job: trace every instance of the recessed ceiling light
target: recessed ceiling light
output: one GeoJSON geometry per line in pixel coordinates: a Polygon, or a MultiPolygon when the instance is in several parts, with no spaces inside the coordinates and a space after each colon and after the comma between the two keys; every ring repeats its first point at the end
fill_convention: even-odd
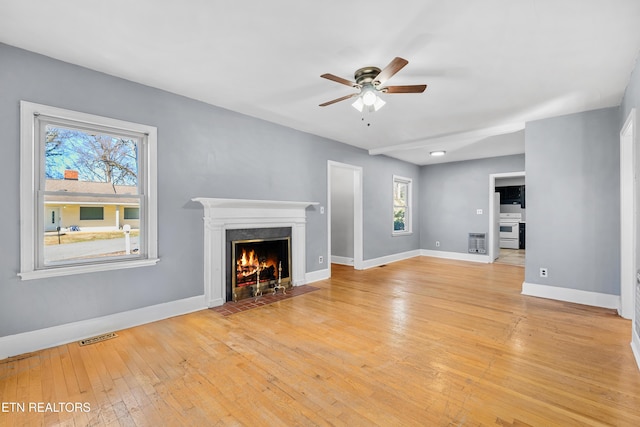
{"type": "Polygon", "coordinates": [[[438,151],[434,151],[430,152],[430,155],[433,156],[442,156],[446,154],[446,151],[440,150],[438,151]]]}

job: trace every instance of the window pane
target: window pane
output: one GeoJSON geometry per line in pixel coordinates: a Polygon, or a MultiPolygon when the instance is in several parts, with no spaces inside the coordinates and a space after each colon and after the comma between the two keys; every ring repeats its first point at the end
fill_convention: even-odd
{"type": "Polygon", "coordinates": [[[41,254],[41,265],[48,266],[93,262],[119,257],[139,257],[138,241],[140,224],[139,217],[141,197],[138,185],[138,139],[130,136],[121,136],[97,130],[88,130],[81,125],[75,126],[60,125],[44,119],[44,189],[42,203],[44,225],[41,254]],[[132,230],[129,236],[129,250],[122,230],[125,220],[132,230]]]}
{"type": "Polygon", "coordinates": [[[125,207],[124,210],[124,219],[126,220],[139,219],[139,208],[129,208],[125,207]]]}
{"type": "MultiPolygon", "coordinates": [[[[80,228],[70,227],[63,230],[45,233],[44,239],[43,256],[45,266],[61,265],[70,263],[93,262],[100,260],[108,260],[117,257],[126,257],[126,237],[122,230],[102,231],[84,231],[80,228]]],[[[137,257],[139,236],[139,229],[132,229],[129,235],[129,253],[137,257]]]]}
{"type": "Polygon", "coordinates": [[[407,195],[407,191],[408,183],[395,181],[394,184],[394,206],[406,206],[407,195]]]}
{"type": "Polygon", "coordinates": [[[411,179],[395,176],[393,178],[393,231],[397,234],[403,234],[411,232],[411,179]]]}
{"type": "Polygon", "coordinates": [[[121,137],[104,133],[86,131],[49,124],[46,128],[44,146],[46,179],[59,180],[67,180],[94,184],[76,184],[74,191],[90,193],[118,193],[118,186],[124,186],[130,189],[138,187],[138,142],[135,138],[121,137]]]}
{"type": "Polygon", "coordinates": [[[406,208],[402,207],[398,207],[394,208],[394,231],[402,231],[406,230],[406,225],[405,221],[406,217],[406,208]]]}
{"type": "Polygon", "coordinates": [[[104,211],[103,207],[79,207],[79,219],[82,220],[100,220],[100,221],[104,220],[104,211]]]}

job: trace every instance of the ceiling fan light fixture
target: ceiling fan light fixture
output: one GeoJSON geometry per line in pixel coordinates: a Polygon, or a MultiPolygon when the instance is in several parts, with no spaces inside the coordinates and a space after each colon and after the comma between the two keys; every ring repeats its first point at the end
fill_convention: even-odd
{"type": "Polygon", "coordinates": [[[375,89],[371,87],[365,87],[352,105],[356,109],[362,113],[366,108],[369,112],[377,111],[384,106],[386,102],[380,98],[377,94],[375,89]]]}
{"type": "Polygon", "coordinates": [[[378,98],[374,91],[371,89],[365,89],[360,96],[364,105],[367,106],[374,106],[378,98]]]}
{"type": "Polygon", "coordinates": [[[354,81],[349,80],[329,73],[322,74],[320,77],[360,90],[360,93],[343,96],[318,105],[323,107],[355,97],[357,98],[351,105],[360,112],[363,112],[366,106],[369,112],[378,111],[386,103],[378,95],[379,92],[400,94],[409,93],[423,93],[427,86],[425,85],[384,86],[387,81],[405,66],[409,63],[407,60],[396,56],[384,69],[372,66],[364,67],[357,70],[354,74],[354,81]]]}
{"type": "Polygon", "coordinates": [[[381,107],[382,108],[386,103],[383,99],[374,94],[372,95],[376,97],[372,104],[368,104],[363,100],[363,96],[358,96],[352,104],[353,107],[360,112],[363,112],[365,109],[370,112],[378,111],[381,107]]]}
{"type": "Polygon", "coordinates": [[[377,111],[385,105],[387,103],[378,96],[376,96],[376,100],[373,105],[374,110],[377,111]]]}
{"type": "Polygon", "coordinates": [[[352,104],[353,107],[360,112],[362,112],[364,108],[364,104],[361,98],[361,97],[358,96],[356,99],[352,104]]]}
{"type": "Polygon", "coordinates": [[[436,150],[438,151],[434,151],[430,152],[430,156],[438,157],[439,156],[444,156],[446,153],[446,151],[442,150],[436,150]]]}

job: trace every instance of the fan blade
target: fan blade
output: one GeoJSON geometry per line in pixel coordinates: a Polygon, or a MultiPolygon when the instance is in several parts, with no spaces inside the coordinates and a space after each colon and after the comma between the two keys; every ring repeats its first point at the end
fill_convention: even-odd
{"type": "Polygon", "coordinates": [[[329,101],[318,105],[322,107],[330,105],[350,98],[355,97],[359,95],[359,93],[356,93],[348,95],[329,101]]]}
{"type": "Polygon", "coordinates": [[[378,86],[383,84],[405,66],[408,64],[408,61],[400,57],[396,57],[377,75],[374,81],[374,85],[378,86]]]}
{"type": "Polygon", "coordinates": [[[382,92],[391,94],[396,93],[421,93],[425,91],[427,85],[407,85],[405,86],[391,86],[380,88],[381,93],[382,92]]]}
{"type": "Polygon", "coordinates": [[[356,83],[340,77],[334,75],[329,73],[326,73],[320,76],[321,77],[330,80],[352,87],[358,87],[360,86],[356,83]]]}

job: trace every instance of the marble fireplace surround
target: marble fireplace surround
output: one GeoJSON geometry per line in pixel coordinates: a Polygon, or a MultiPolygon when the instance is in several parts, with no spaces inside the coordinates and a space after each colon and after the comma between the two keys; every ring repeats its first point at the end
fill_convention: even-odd
{"type": "Polygon", "coordinates": [[[291,278],[293,287],[304,284],[306,271],[305,261],[306,215],[306,207],[319,204],[314,202],[279,201],[212,198],[199,197],[191,199],[204,207],[204,290],[205,300],[208,307],[220,306],[226,302],[226,230],[235,229],[286,227],[291,227],[291,278]]]}

